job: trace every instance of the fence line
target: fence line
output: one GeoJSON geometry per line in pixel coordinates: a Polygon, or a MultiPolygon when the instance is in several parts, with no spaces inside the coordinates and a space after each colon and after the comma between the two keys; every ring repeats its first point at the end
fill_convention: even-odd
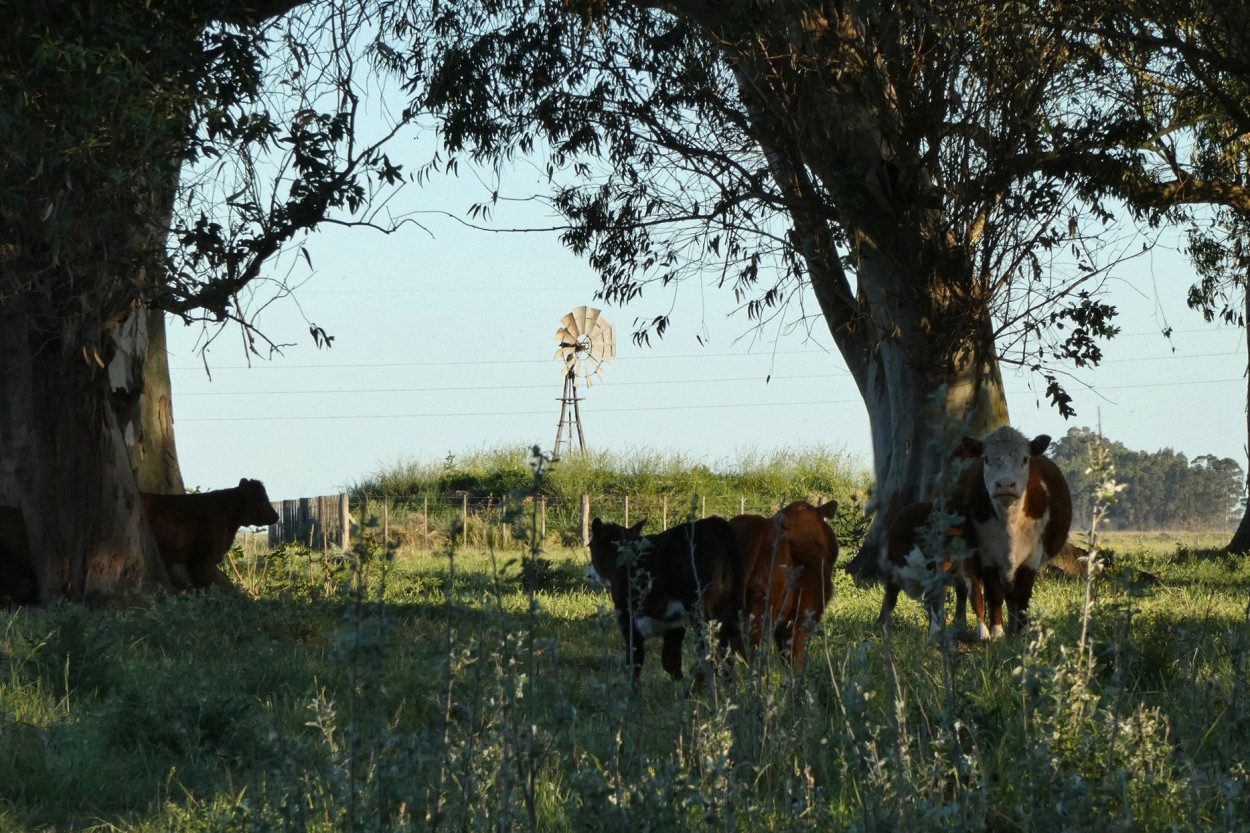
{"type": "Polygon", "coordinates": [[[726,517],[747,512],[770,515],[789,502],[800,497],[818,503],[825,501],[822,495],[695,495],[670,503],[668,495],[644,496],[612,494],[527,498],[519,505],[493,495],[477,496],[461,493],[398,498],[384,495],[365,495],[350,500],[347,493],[300,498],[273,502],[280,521],[269,527],[269,546],[299,543],[314,549],[349,548],[354,535],[393,545],[429,549],[447,546],[454,539],[457,546],[527,547],[534,528],[544,545],[583,546],[588,542],[592,516],[626,524],[647,519],[646,530],[654,532],[689,519],[718,515],[726,517]]]}

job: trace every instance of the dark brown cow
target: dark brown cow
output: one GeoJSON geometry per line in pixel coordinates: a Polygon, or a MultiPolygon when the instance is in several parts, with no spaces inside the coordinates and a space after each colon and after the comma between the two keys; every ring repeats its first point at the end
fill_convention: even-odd
{"type": "MultiPolygon", "coordinates": [[[[707,652],[703,627],[711,620],[719,621],[718,646],[722,659],[730,648],[744,654],[739,624],[742,595],[742,572],[733,530],[724,518],[710,517],[647,536],[640,534],[645,521],[628,528],[595,518],[591,525],[589,577],[610,589],[630,668],[632,683],[638,683],[645,654],[645,639],[662,637],[661,665],[675,681],[682,679],[682,645],[688,616],[696,629],[699,656],[707,652]]],[[[704,676],[701,668],[695,677],[704,676]]]]}
{"type": "Polygon", "coordinates": [[[171,578],[180,583],[175,566],[185,567],[192,587],[203,588],[215,585],[227,591],[236,589],[218,568],[231,546],[240,527],[272,524],[279,520],[261,481],[241,479],[237,487],[194,494],[173,495],[141,494],[145,514],[152,529],[163,561],[170,567],[171,578]]]}
{"type": "Polygon", "coordinates": [[[1067,539],[1072,515],[1070,490],[1060,469],[1043,455],[1051,439],[1044,434],[1030,440],[1012,427],[1002,427],[980,440],[965,437],[963,449],[971,461],[944,502],[948,513],[962,519],[940,533],[944,549],[938,558],[925,558],[924,545],[932,504],[920,503],[903,508],[892,522],[881,555],[881,569],[886,578],[886,590],[878,623],[888,625],[900,589],[919,599],[927,585],[932,591],[926,599],[932,633],[945,625],[942,587],[928,580],[928,568],[936,561],[943,570],[958,573],[956,627],[966,628],[966,598],[970,590],[980,638],[1003,636],[1002,607],[1006,600],[1013,634],[1022,631],[1028,624],[1028,610],[1036,574],[1046,559],[1061,551],[1067,539]],[[971,552],[967,558],[956,559],[951,544],[958,539],[971,552]]]}
{"type": "Polygon", "coordinates": [[[0,607],[29,604],[38,601],[37,579],[31,558],[24,519],[20,509],[16,507],[0,506],[0,607]]]}
{"type": "Polygon", "coordinates": [[[771,631],[774,643],[783,656],[799,670],[805,665],[808,636],[821,618],[832,595],[832,571],[839,552],[836,537],[826,521],[833,518],[837,508],[836,500],[814,507],[806,501],[794,501],[770,518],[752,514],[740,515],[730,519],[744,564],[744,610],[749,626],[748,644],[753,652],[758,646],[765,631],[771,631]]]}

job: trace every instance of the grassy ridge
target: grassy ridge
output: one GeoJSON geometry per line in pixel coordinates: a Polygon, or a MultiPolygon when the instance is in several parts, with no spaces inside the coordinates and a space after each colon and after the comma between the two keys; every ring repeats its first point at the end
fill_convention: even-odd
{"type": "MultiPolygon", "coordinates": [[[[693,494],[714,495],[829,495],[854,489],[866,489],[871,474],[851,454],[825,446],[808,446],[764,452],[742,448],[735,457],[721,460],[710,466],[680,454],[641,448],[622,453],[597,451],[572,454],[549,467],[540,492],[548,497],[574,500],[584,494],[629,494],[642,498],[664,496],[687,499],[693,494]]],[[[475,495],[504,495],[517,489],[527,489],[531,482],[531,449],[518,446],[505,448],[473,450],[438,461],[401,460],[383,467],[350,487],[353,496],[366,495],[400,498],[460,491],[475,495]]]]}
{"type": "Polygon", "coordinates": [[[888,640],[873,628],[881,590],[841,575],[806,674],[795,680],[769,655],[756,667],[738,666],[730,684],[684,697],[649,656],[640,693],[629,695],[617,632],[603,593],[583,584],[581,550],[552,551],[554,571],[543,593],[521,590],[517,563],[484,551],[396,557],[363,548],[356,558],[326,558],[295,549],[237,557],[253,598],[208,594],[171,598],[144,610],[94,612],[72,607],[11,613],[0,624],[0,830],[116,831],[673,830],[1238,830],[1250,821],[1247,649],[1250,566],[1192,547],[1156,554],[1122,545],[1116,566],[1146,569],[1164,581],[1160,587],[1134,585],[1131,570],[1098,583],[1090,622],[1092,651],[1078,653],[1085,584],[1060,580],[1040,582],[1034,604],[1039,627],[1025,638],[945,649],[927,642],[920,605],[904,600],[888,640]]]}
{"type": "Polygon", "coordinates": [[[748,449],[711,467],[677,454],[638,449],[625,453],[592,452],[572,455],[548,466],[540,484],[534,484],[531,450],[520,446],[450,455],[442,462],[401,461],[386,466],[350,487],[353,506],[368,505],[361,516],[373,532],[380,532],[384,519],[397,544],[406,549],[428,550],[446,547],[454,534],[460,544],[480,548],[523,549],[534,537],[535,513],[516,511],[524,503],[532,509],[532,494],[541,499],[547,548],[581,542],[581,496],[591,496],[591,514],[616,521],[647,519],[649,532],[684,521],[690,514],[732,516],[744,511],[769,514],[791,500],[837,499],[840,510],[834,526],[845,546],[856,546],[864,531],[862,510],[872,477],[852,456],[828,447],[814,446],[763,453],[748,449]],[[461,524],[462,497],[468,505],[467,531],[461,524]]]}

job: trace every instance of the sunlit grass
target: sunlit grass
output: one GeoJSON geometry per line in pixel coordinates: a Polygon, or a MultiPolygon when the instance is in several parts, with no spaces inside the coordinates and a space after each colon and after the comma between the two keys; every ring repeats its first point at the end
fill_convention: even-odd
{"type": "Polygon", "coordinates": [[[0,773],[0,830],[264,831],[521,830],[931,830],[964,829],[1111,829],[1131,815],[1134,830],[1235,829],[1250,809],[1239,785],[1247,755],[1246,614],[1250,566],[1182,542],[1169,552],[1124,551],[1095,588],[1092,667],[1074,654],[1083,600],[1082,582],[1046,577],[1034,596],[1035,629],[1024,637],[954,647],[945,669],[919,603],[901,601],[889,641],[874,627],[882,590],[841,572],[803,677],[795,679],[770,651],[754,670],[741,664],[715,689],[686,694],[649,655],[638,694],[629,693],[621,639],[606,591],[584,584],[585,552],[579,547],[552,549],[546,584],[531,597],[518,580],[521,555],[476,550],[385,553],[365,546],[362,560],[291,549],[235,555],[243,573],[257,578],[248,595],[199,594],[158,601],[146,610],[92,611],[77,607],[19,611],[0,618],[0,773]],[[887,663],[892,664],[903,700],[894,702],[887,663]]]}

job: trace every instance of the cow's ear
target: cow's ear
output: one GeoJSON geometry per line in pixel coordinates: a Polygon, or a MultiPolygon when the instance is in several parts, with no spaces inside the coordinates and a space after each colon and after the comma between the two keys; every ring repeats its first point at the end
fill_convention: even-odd
{"type": "Polygon", "coordinates": [[[831,500],[817,508],[817,512],[822,518],[831,519],[835,517],[838,504],[836,500],[831,500]]]}
{"type": "Polygon", "coordinates": [[[591,530],[592,536],[598,536],[602,530],[603,524],[600,518],[596,517],[591,522],[591,530]]]}
{"type": "Polygon", "coordinates": [[[1051,439],[1049,435],[1041,434],[1034,438],[1029,445],[1029,451],[1032,456],[1041,456],[1049,446],[1051,439]]]}
{"type": "Polygon", "coordinates": [[[981,456],[983,449],[983,444],[980,439],[966,435],[961,442],[959,450],[959,455],[964,458],[973,458],[981,456]]]}
{"type": "Polygon", "coordinates": [[[241,478],[239,482],[239,487],[246,487],[248,482],[247,478],[241,478]]]}
{"type": "Polygon", "coordinates": [[[643,519],[635,524],[631,527],[629,529],[630,532],[636,534],[641,534],[641,531],[647,522],[647,519],[643,519]]]}

